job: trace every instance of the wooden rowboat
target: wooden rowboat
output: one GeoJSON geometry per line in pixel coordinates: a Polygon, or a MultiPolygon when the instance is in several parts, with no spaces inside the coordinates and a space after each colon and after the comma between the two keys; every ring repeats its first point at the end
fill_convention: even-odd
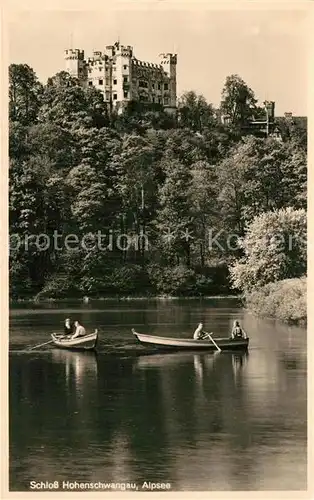
{"type": "Polygon", "coordinates": [[[60,335],[54,334],[56,333],[51,334],[52,340],[54,345],[61,348],[75,350],[92,350],[96,348],[98,337],[98,330],[96,329],[93,333],[84,335],[85,336],[77,337],[74,339],[69,338],[69,336],[60,335]]]}
{"type": "MultiPolygon", "coordinates": [[[[172,350],[186,349],[197,350],[215,350],[217,349],[210,339],[197,340],[186,338],[176,338],[153,336],[145,334],[141,334],[132,329],[132,332],[140,343],[147,346],[153,346],[159,349],[172,350]]],[[[249,338],[245,339],[242,338],[238,339],[232,339],[227,337],[225,338],[214,338],[214,340],[221,350],[228,350],[232,351],[237,350],[248,350],[249,338]]]]}

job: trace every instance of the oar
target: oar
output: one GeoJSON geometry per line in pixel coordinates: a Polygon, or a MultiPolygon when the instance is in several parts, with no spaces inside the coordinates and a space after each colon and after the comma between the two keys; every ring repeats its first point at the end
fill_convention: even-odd
{"type": "Polygon", "coordinates": [[[29,351],[36,348],[46,345],[53,342],[53,340],[50,340],[50,341],[34,346],[27,350],[29,351]]]}
{"type": "Polygon", "coordinates": [[[218,351],[222,351],[221,350],[214,340],[213,339],[209,333],[204,331],[204,332],[210,339],[213,343],[215,347],[216,347],[218,351]]]}

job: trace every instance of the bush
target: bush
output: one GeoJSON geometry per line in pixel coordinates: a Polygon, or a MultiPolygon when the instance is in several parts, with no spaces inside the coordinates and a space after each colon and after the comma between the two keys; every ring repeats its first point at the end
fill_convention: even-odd
{"type": "Polygon", "coordinates": [[[15,267],[10,268],[9,275],[9,292],[11,300],[15,300],[21,297],[25,297],[32,296],[34,293],[32,283],[29,277],[25,271],[23,274],[23,268],[22,270],[18,268],[18,265],[13,266],[15,267]]]}
{"type": "Polygon", "coordinates": [[[128,264],[121,267],[118,267],[113,270],[109,278],[111,280],[111,284],[113,293],[121,295],[139,295],[144,294],[150,291],[151,287],[150,279],[146,270],[139,265],[132,264],[128,264]]]}
{"type": "Polygon", "coordinates": [[[177,296],[200,296],[211,295],[219,293],[229,293],[228,277],[228,271],[226,266],[216,266],[193,270],[183,265],[179,265],[174,267],[162,267],[154,264],[148,267],[148,274],[151,282],[157,294],[177,296]]]}
{"type": "Polygon", "coordinates": [[[172,267],[161,267],[157,265],[152,265],[148,267],[148,273],[150,280],[158,294],[178,296],[183,295],[192,295],[195,287],[195,272],[183,265],[172,267]]]}
{"type": "Polygon", "coordinates": [[[306,277],[299,279],[290,279],[268,284],[259,289],[246,294],[246,306],[260,316],[272,317],[290,323],[294,323],[305,324],[307,317],[306,284],[306,277]]]}
{"type": "Polygon", "coordinates": [[[307,262],[306,243],[306,210],[295,210],[287,208],[271,212],[267,212],[257,216],[249,226],[242,244],[245,254],[243,258],[236,261],[230,268],[231,279],[235,288],[248,292],[263,285],[290,278],[297,278],[305,275],[307,262]]]}
{"type": "Polygon", "coordinates": [[[35,300],[45,299],[52,298],[56,299],[67,298],[75,298],[81,295],[78,286],[75,285],[72,278],[66,275],[56,275],[51,277],[45,285],[43,289],[36,295],[35,300]]]}

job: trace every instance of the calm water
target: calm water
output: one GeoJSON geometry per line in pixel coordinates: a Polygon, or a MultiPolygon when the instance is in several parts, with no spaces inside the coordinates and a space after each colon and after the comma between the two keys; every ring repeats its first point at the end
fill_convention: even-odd
{"type": "Polygon", "coordinates": [[[243,311],[234,300],[218,300],[173,302],[140,301],[123,303],[97,302],[83,306],[58,304],[31,309],[27,306],[12,309],[10,333],[10,490],[30,490],[30,481],[69,482],[135,483],[141,492],[144,481],[171,483],[171,490],[306,490],[307,407],[306,402],[306,329],[284,326],[269,320],[260,320],[243,311]],[[233,319],[240,319],[250,336],[249,355],[226,353],[188,353],[150,354],[134,341],[130,328],[134,327],[141,332],[172,336],[190,336],[200,320],[218,336],[229,333],[233,319]],[[101,334],[98,355],[59,350],[48,345],[28,353],[22,352],[25,348],[47,341],[51,332],[61,330],[64,317],[82,320],[87,329],[98,328],[101,334]]]}

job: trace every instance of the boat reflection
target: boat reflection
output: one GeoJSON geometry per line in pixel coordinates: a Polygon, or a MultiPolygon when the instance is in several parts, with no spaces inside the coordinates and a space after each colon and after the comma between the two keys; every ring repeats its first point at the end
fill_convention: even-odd
{"type": "Polygon", "coordinates": [[[86,381],[95,380],[97,383],[97,374],[98,370],[97,363],[97,356],[95,352],[76,352],[68,350],[58,349],[54,349],[52,352],[52,361],[64,365],[64,370],[67,386],[72,385],[73,381],[77,389],[78,388],[82,388],[86,381]]]}
{"type": "Polygon", "coordinates": [[[215,352],[211,354],[194,354],[194,365],[195,377],[198,382],[202,385],[205,376],[206,376],[213,370],[214,366],[221,354],[220,352],[215,352]]]}
{"type": "Polygon", "coordinates": [[[196,371],[201,360],[207,360],[206,362],[209,366],[216,355],[217,354],[212,352],[204,354],[194,353],[190,351],[186,352],[178,351],[180,352],[171,353],[155,354],[138,356],[137,360],[136,367],[141,369],[160,368],[168,368],[194,362],[196,371]]]}
{"type": "Polygon", "coordinates": [[[248,352],[243,352],[245,353],[240,353],[232,354],[232,363],[234,374],[235,374],[239,373],[246,364],[249,356],[248,352]]]}
{"type": "Polygon", "coordinates": [[[194,379],[197,386],[203,390],[210,390],[211,384],[210,379],[219,379],[222,384],[225,378],[237,384],[242,370],[246,365],[248,357],[248,353],[234,353],[216,352],[202,353],[184,352],[180,352],[163,354],[143,355],[138,357],[135,364],[135,371],[141,370],[144,374],[154,370],[163,378],[169,375],[171,378],[180,377],[181,370],[187,370],[190,374],[190,380],[194,379]]]}

